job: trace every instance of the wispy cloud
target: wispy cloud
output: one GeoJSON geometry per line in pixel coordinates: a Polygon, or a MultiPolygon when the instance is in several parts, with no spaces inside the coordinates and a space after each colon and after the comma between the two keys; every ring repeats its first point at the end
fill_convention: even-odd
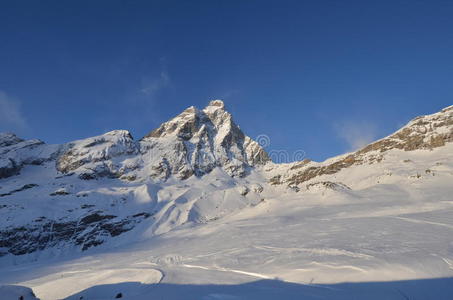
{"type": "Polygon", "coordinates": [[[142,81],[142,87],[140,91],[144,94],[148,96],[153,96],[159,91],[164,88],[168,86],[170,82],[170,78],[167,71],[162,71],[159,77],[155,78],[144,78],[142,81]]]}
{"type": "MultiPolygon", "coordinates": [[[[220,99],[222,99],[222,100],[231,98],[239,94],[240,93],[238,89],[230,89],[220,93],[217,97],[220,99]]],[[[212,97],[215,98],[217,98],[216,97],[212,97]]]]}
{"type": "Polygon", "coordinates": [[[27,128],[27,124],[26,120],[21,111],[20,106],[20,102],[17,100],[9,96],[4,92],[0,90],[0,132],[8,131],[11,132],[23,131],[27,128]]]}
{"type": "Polygon", "coordinates": [[[348,151],[353,151],[358,149],[372,142],[376,139],[377,133],[377,126],[371,122],[358,120],[348,120],[334,124],[334,128],[336,132],[338,137],[344,141],[348,146],[348,151]]]}
{"type": "MultiPolygon", "coordinates": [[[[127,128],[133,131],[137,136],[141,136],[157,126],[164,120],[161,114],[161,106],[165,106],[165,101],[168,95],[167,92],[171,91],[172,85],[171,72],[168,71],[166,58],[160,58],[159,62],[145,63],[146,67],[142,66],[137,77],[133,76],[136,81],[131,81],[125,90],[124,96],[120,100],[118,104],[122,106],[122,115],[124,116],[122,123],[123,128],[127,128]]],[[[103,123],[108,123],[113,124],[117,123],[117,113],[114,112],[103,117],[109,121],[99,121],[101,127],[103,123]]]]}
{"type": "Polygon", "coordinates": [[[165,59],[161,59],[161,67],[162,67],[161,71],[158,76],[151,76],[143,77],[142,80],[140,92],[145,95],[150,97],[154,97],[157,93],[163,89],[168,87],[170,84],[171,80],[165,64],[165,59]]]}

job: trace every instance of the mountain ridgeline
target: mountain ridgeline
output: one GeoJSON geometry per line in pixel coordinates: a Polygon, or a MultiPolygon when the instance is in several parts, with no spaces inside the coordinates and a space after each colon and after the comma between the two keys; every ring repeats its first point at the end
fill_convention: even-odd
{"type": "Polygon", "coordinates": [[[257,165],[266,163],[269,159],[265,151],[254,141],[243,133],[234,122],[230,113],[226,112],[222,100],[213,100],[203,111],[191,106],[179,115],[149,133],[139,141],[135,141],[130,133],[124,130],[116,130],[97,136],[60,145],[47,145],[38,140],[25,141],[12,134],[1,134],[0,139],[0,149],[2,156],[0,162],[0,178],[5,178],[17,174],[24,165],[39,164],[45,161],[55,160],[57,170],[65,175],[76,173],[80,179],[88,180],[102,177],[117,178],[123,178],[132,180],[141,176],[164,180],[171,176],[181,179],[186,179],[192,175],[201,176],[210,172],[216,167],[220,167],[233,177],[241,177],[245,176],[249,168],[257,165]]]}
{"type": "Polygon", "coordinates": [[[320,163],[306,160],[289,164],[277,164],[271,161],[265,150],[255,141],[243,133],[221,101],[215,100],[202,110],[191,106],[174,118],[162,124],[139,140],[135,140],[127,130],[116,130],[97,136],[58,145],[49,145],[39,140],[24,140],[11,133],[0,133],[0,256],[65,252],[75,249],[84,251],[96,246],[125,243],[143,236],[162,234],[180,226],[211,222],[249,207],[254,207],[263,202],[267,191],[289,192],[325,190],[353,190],[354,186],[337,181],[348,170],[361,170],[368,173],[367,165],[382,164],[397,153],[420,151],[435,151],[453,143],[453,105],[437,113],[416,118],[398,131],[355,152],[336,157],[320,163]]]}

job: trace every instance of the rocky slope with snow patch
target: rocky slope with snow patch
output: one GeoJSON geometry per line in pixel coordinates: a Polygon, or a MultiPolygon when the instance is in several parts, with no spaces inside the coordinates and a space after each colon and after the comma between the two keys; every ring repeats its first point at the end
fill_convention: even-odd
{"type": "Polygon", "coordinates": [[[58,154],[60,147],[57,145],[45,145],[42,141],[34,139],[32,140],[24,140],[11,133],[0,133],[0,179],[19,174],[20,170],[27,165],[40,165],[47,161],[54,160],[58,154]]]}
{"type": "Polygon", "coordinates": [[[294,187],[305,185],[309,182],[317,179],[322,176],[334,175],[347,168],[360,165],[369,164],[376,164],[386,159],[390,152],[403,151],[403,153],[408,151],[423,150],[430,151],[436,148],[444,146],[449,143],[453,142],[453,106],[449,106],[441,111],[431,115],[417,117],[411,121],[405,126],[391,135],[368,145],[358,151],[330,159],[322,163],[313,162],[307,159],[303,161],[287,165],[273,176],[269,180],[271,184],[276,185],[282,184],[294,187]]]}

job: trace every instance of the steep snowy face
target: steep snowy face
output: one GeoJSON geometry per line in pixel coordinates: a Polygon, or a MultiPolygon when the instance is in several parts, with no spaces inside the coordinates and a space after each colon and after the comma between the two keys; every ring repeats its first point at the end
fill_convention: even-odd
{"type": "Polygon", "coordinates": [[[8,285],[4,286],[0,286],[0,294],[2,295],[2,299],[9,300],[23,299],[24,300],[38,300],[31,289],[27,287],[15,285],[8,285]]]}
{"type": "Polygon", "coordinates": [[[125,130],[115,130],[102,135],[89,138],[83,140],[75,141],[65,145],[65,150],[63,154],[58,157],[56,164],[57,171],[67,174],[73,172],[77,173],[81,179],[93,179],[99,177],[107,177],[116,178],[121,176],[131,169],[137,168],[137,165],[129,166],[124,161],[129,157],[139,154],[138,144],[134,141],[130,133],[125,130]]]}
{"type": "Polygon", "coordinates": [[[296,186],[309,181],[319,176],[333,174],[337,173],[346,168],[357,165],[378,163],[385,159],[388,152],[393,151],[401,151],[432,150],[436,148],[444,146],[448,143],[453,142],[453,106],[450,106],[437,113],[431,115],[421,116],[414,119],[401,129],[389,136],[373,143],[353,153],[341,156],[337,158],[331,159],[323,163],[317,163],[306,160],[292,164],[270,179],[271,184],[284,184],[292,186],[296,186]]]}
{"type": "Polygon", "coordinates": [[[32,140],[24,140],[19,138],[15,135],[10,133],[0,133],[0,179],[12,176],[18,174],[25,165],[39,165],[46,161],[54,159],[58,151],[59,147],[54,145],[45,145],[42,141],[34,139],[32,140]]]}
{"type": "Polygon", "coordinates": [[[0,147],[5,147],[20,143],[21,142],[24,140],[18,137],[14,134],[10,133],[0,133],[0,147]]]}
{"type": "Polygon", "coordinates": [[[190,107],[174,118],[152,131],[141,140],[141,149],[145,164],[150,166],[150,174],[154,177],[167,177],[172,174],[179,178],[184,179],[193,175],[201,176],[210,172],[216,167],[220,167],[233,177],[243,177],[249,167],[265,163],[270,160],[265,151],[254,141],[245,135],[234,122],[230,113],[225,110],[224,103],[220,100],[213,100],[202,111],[194,107],[190,107]]]}

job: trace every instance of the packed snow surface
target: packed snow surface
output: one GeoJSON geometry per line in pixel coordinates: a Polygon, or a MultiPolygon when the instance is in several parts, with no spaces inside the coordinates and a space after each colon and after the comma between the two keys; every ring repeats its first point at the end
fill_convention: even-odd
{"type": "MultiPolygon", "coordinates": [[[[269,188],[261,194],[264,199],[248,205],[234,214],[201,224],[187,224],[161,235],[152,235],[147,227],[134,231],[142,240],[128,244],[124,238],[118,247],[98,246],[84,255],[54,259],[50,258],[17,265],[24,257],[5,257],[2,261],[1,283],[31,287],[40,299],[95,299],[112,299],[121,292],[124,299],[181,299],[272,299],[278,295],[292,299],[297,295],[309,299],[320,297],[346,299],[353,296],[380,299],[402,299],[403,294],[412,299],[447,299],[453,289],[452,283],[433,279],[453,277],[453,177],[452,144],[434,151],[403,152],[398,150],[380,165],[358,166],[335,176],[351,189],[334,189],[319,187],[320,191],[296,192],[284,187],[269,188]],[[440,285],[443,289],[434,291],[422,287],[424,283],[428,287],[440,285]],[[409,167],[398,162],[408,160],[409,167]],[[342,282],[352,282],[347,285],[335,285],[342,282]]],[[[205,185],[218,183],[220,174],[202,178],[205,185]]],[[[146,192],[142,186],[138,191],[146,203],[146,192]]],[[[191,191],[182,193],[191,200],[191,191]]]]}

